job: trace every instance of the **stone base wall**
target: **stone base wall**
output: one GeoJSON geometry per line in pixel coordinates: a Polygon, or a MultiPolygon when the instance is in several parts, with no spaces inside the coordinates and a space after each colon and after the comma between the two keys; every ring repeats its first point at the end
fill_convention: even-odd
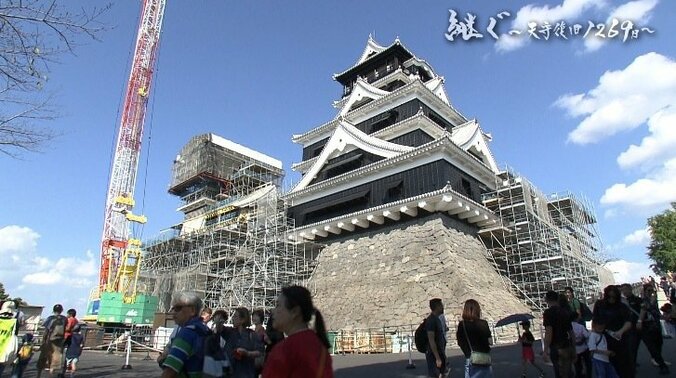
{"type": "Polygon", "coordinates": [[[444,301],[446,317],[449,322],[459,318],[465,299],[474,298],[482,305],[482,317],[494,321],[512,313],[529,313],[530,309],[506,289],[500,276],[486,258],[484,246],[478,238],[476,231],[465,223],[441,214],[434,214],[408,223],[330,242],[318,257],[318,264],[308,285],[314,292],[315,306],[323,313],[329,330],[366,328],[412,324],[418,324],[429,312],[429,299],[439,297],[444,301]]]}

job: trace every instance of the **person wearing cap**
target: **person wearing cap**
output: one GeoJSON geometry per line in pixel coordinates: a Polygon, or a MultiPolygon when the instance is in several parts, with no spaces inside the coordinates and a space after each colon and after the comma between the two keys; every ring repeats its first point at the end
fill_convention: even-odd
{"type": "Polygon", "coordinates": [[[17,321],[15,317],[15,305],[13,301],[5,301],[0,308],[0,346],[3,346],[0,350],[0,377],[6,366],[11,363],[17,351],[18,341],[14,330],[17,328],[17,321]]]}

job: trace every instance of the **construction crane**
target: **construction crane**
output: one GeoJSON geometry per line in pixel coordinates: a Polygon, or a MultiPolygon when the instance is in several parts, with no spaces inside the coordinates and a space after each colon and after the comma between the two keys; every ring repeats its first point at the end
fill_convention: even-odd
{"type": "Polygon", "coordinates": [[[130,324],[149,323],[148,315],[152,317],[157,306],[157,300],[152,297],[137,294],[136,286],[142,257],[140,240],[129,237],[132,223],[142,224],[148,221],[144,216],[133,213],[135,188],[145,119],[158,48],[166,0],[143,0],[141,17],[138,28],[134,54],[124,100],[106,200],[101,249],[101,265],[98,285],[90,295],[90,303],[87,310],[87,317],[101,323],[121,323],[130,324]]]}

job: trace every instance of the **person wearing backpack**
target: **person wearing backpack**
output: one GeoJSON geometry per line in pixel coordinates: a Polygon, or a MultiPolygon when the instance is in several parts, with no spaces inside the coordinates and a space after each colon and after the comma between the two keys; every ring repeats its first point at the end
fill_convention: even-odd
{"type": "Polygon", "coordinates": [[[62,315],[63,307],[60,303],[53,306],[53,314],[47,318],[43,324],[45,330],[40,349],[40,353],[37,364],[37,378],[40,378],[44,369],[49,369],[50,377],[54,371],[62,366],[62,361],[67,321],[66,317],[62,315]]]}
{"type": "Polygon", "coordinates": [[[34,338],[32,333],[27,333],[22,336],[21,341],[12,371],[11,378],[22,378],[23,374],[33,355],[33,342],[34,338]]]}
{"type": "Polygon", "coordinates": [[[204,343],[206,338],[211,332],[204,323],[200,317],[201,311],[204,304],[196,292],[180,292],[173,295],[171,310],[174,314],[174,320],[181,327],[172,341],[167,357],[162,364],[162,378],[191,377],[202,377],[204,354],[204,343]]]}
{"type": "Polygon", "coordinates": [[[438,378],[444,376],[446,368],[446,357],[445,353],[446,345],[446,340],[444,330],[444,326],[441,321],[440,318],[444,311],[443,301],[439,298],[432,298],[429,302],[431,313],[425,320],[425,332],[427,339],[427,346],[425,353],[428,370],[428,376],[438,378]]]}
{"type": "Polygon", "coordinates": [[[575,298],[574,292],[572,287],[564,287],[564,293],[566,298],[573,313],[574,318],[573,321],[584,326],[587,320],[592,320],[590,319],[583,319],[586,317],[583,315],[587,315],[590,317],[591,313],[590,313],[588,308],[585,309],[588,314],[584,314],[582,302],[579,299],[575,298]]]}

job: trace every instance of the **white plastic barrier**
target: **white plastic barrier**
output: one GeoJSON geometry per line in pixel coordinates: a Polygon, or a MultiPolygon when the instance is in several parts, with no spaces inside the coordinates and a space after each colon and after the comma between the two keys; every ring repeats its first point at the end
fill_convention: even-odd
{"type": "Polygon", "coordinates": [[[153,348],[159,350],[163,350],[168,343],[171,335],[174,329],[175,328],[162,327],[158,327],[155,331],[153,339],[153,348]]]}

